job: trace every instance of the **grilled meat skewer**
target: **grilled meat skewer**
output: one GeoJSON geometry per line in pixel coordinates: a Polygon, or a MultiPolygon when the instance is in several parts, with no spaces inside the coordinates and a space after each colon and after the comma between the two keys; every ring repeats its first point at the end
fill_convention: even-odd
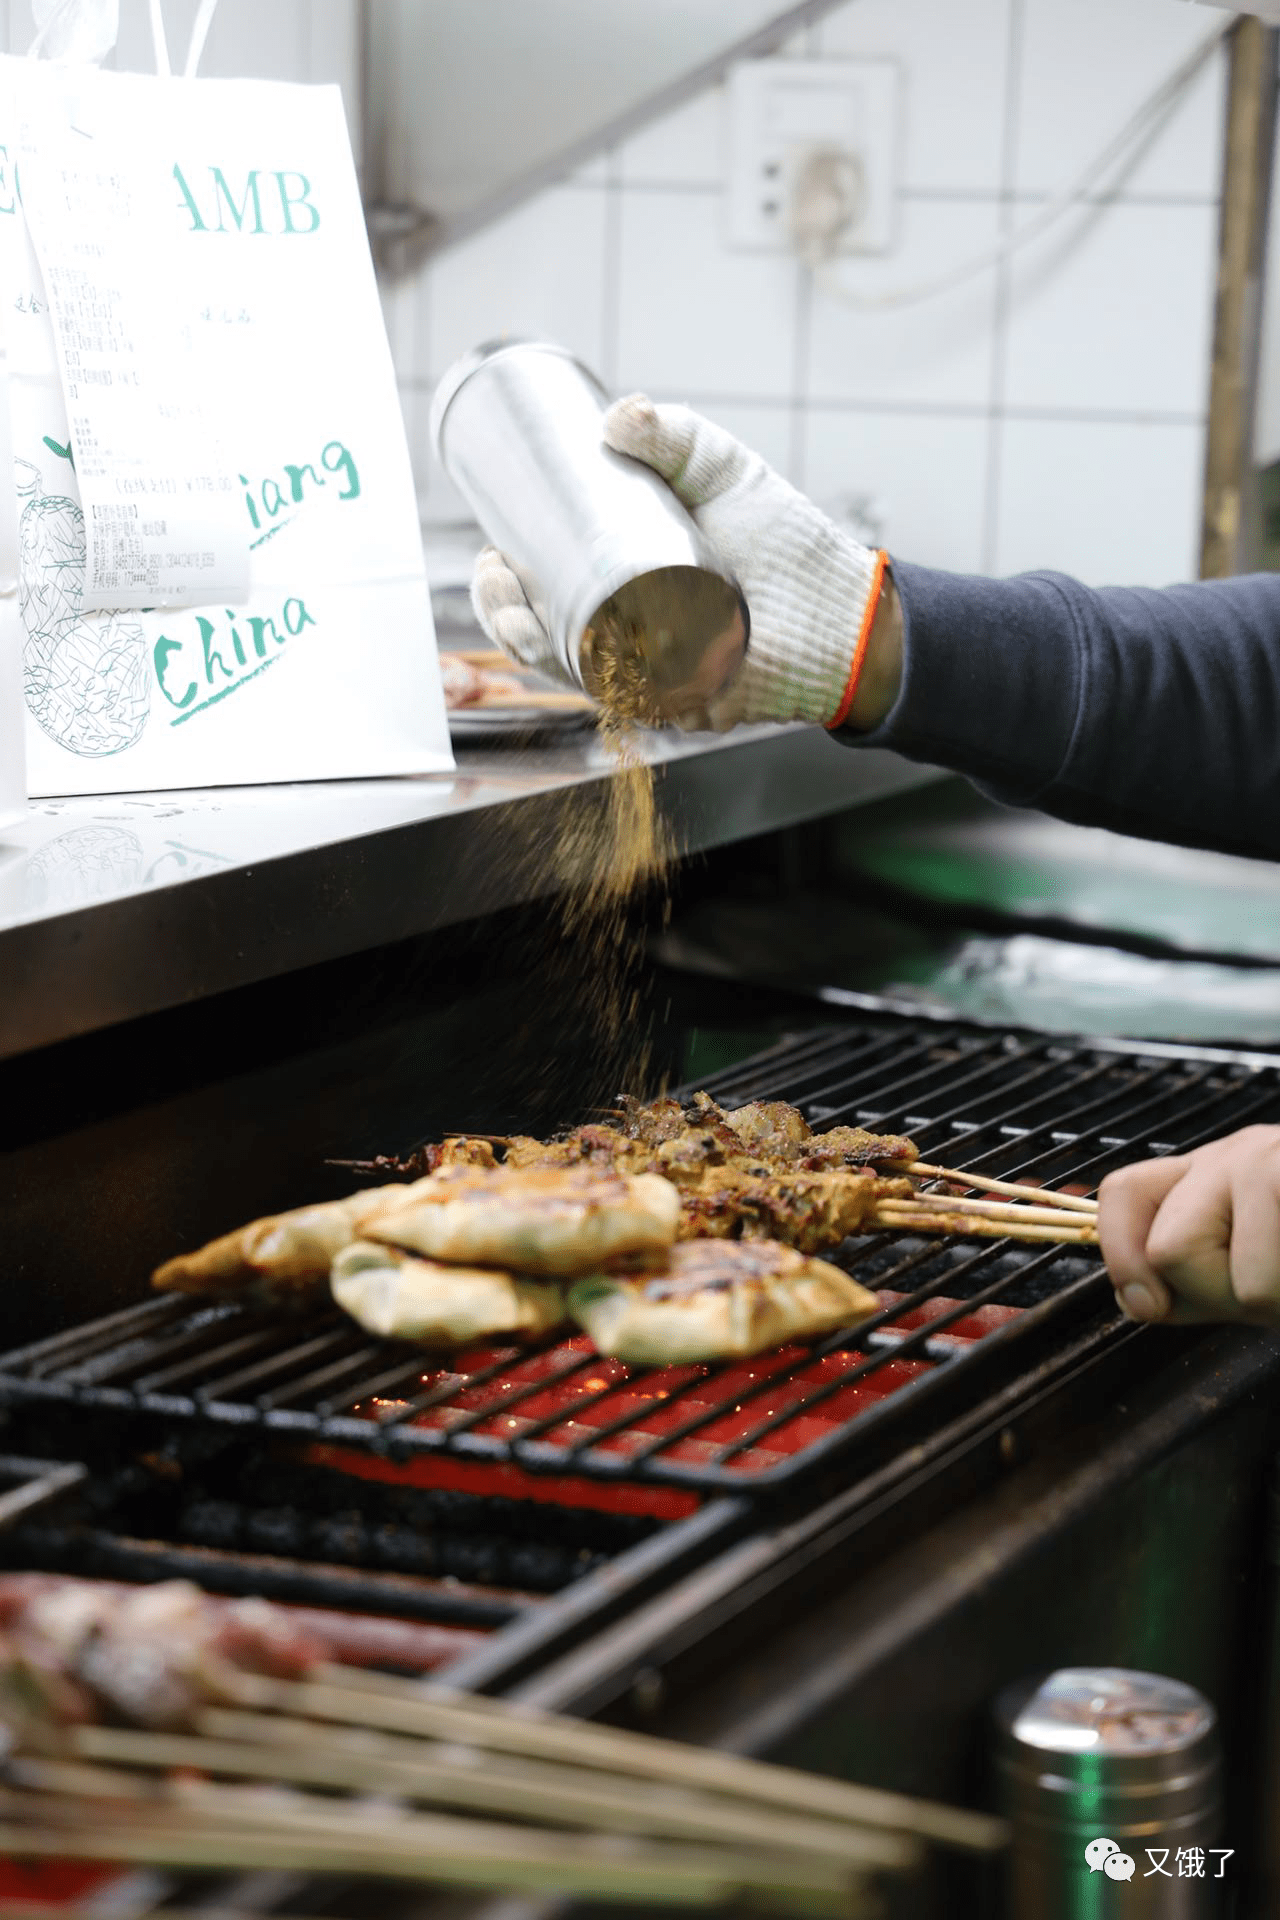
{"type": "Polygon", "coordinates": [[[815,1134],[797,1108],[783,1102],[753,1102],[732,1110],[725,1110],[702,1091],[683,1106],[670,1095],[646,1104],[623,1096],[613,1121],[587,1123],[545,1142],[533,1136],[454,1136],[404,1156],[342,1163],[355,1171],[416,1177],[435,1171],[446,1155],[473,1157],[475,1165],[497,1164],[500,1147],[506,1164],[521,1166],[571,1165],[580,1162],[612,1166],[623,1172],[659,1172],[679,1183],[707,1167],[735,1167],[755,1177],[773,1174],[871,1169],[892,1173],[903,1171],[918,1158],[916,1144],[905,1136],[879,1135],[858,1127],[839,1127],[815,1134]]]}

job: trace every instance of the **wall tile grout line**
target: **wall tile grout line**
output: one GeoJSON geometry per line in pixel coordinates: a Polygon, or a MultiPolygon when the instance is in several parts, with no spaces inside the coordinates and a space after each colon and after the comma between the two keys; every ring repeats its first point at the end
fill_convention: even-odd
{"type": "MultiPolygon", "coordinates": [[[[905,185],[899,186],[898,195],[902,201],[919,204],[1016,207],[1031,211],[1050,202],[1050,193],[1021,189],[905,185]]],[[[1218,201],[1214,193],[1118,189],[1082,195],[1079,204],[1088,207],[1121,207],[1137,209],[1217,207],[1218,201]]],[[[621,182],[622,191],[681,197],[714,198],[723,192],[722,185],[708,180],[648,177],[640,176],[621,182]]],[[[586,194],[608,192],[608,181],[568,179],[560,184],[586,194]]]]}
{"type": "Polygon", "coordinates": [[[806,483],[808,404],[808,393],[814,296],[813,273],[797,259],[795,267],[794,327],[792,361],[792,383],[788,451],[789,478],[792,484],[803,491],[806,483]]]}
{"type": "MultiPolygon", "coordinates": [[[[699,196],[706,198],[718,197],[724,192],[723,184],[701,180],[684,181],[664,178],[645,178],[641,177],[620,181],[621,190],[626,193],[639,192],[654,194],[668,194],[674,197],[699,196]]],[[[608,190],[605,182],[573,182],[583,190],[600,191],[608,190]]]]}
{"type": "MultiPolygon", "coordinates": [[[[1050,202],[1051,194],[1026,190],[982,189],[907,186],[900,189],[900,197],[904,200],[925,204],[1000,205],[1031,211],[1050,202]]],[[[1213,193],[1167,192],[1118,189],[1096,193],[1087,193],[1080,196],[1077,204],[1082,207],[1104,208],[1121,207],[1144,209],[1159,208],[1212,208],[1218,206],[1218,197],[1213,193]]]]}
{"type": "Polygon", "coordinates": [[[621,230],[625,187],[622,175],[622,151],[616,146],[609,150],[606,160],[606,195],[603,236],[601,341],[602,363],[598,373],[610,393],[616,393],[619,374],[621,343],[621,230]]]}
{"type": "MultiPolygon", "coordinates": [[[[1056,407],[1012,403],[992,408],[987,402],[959,402],[861,399],[773,393],[718,392],[695,388],[668,391],[654,382],[652,397],[660,401],[679,398],[681,402],[702,409],[731,409],[748,408],[785,413],[798,412],[808,417],[837,414],[853,417],[987,421],[992,419],[1036,423],[1121,425],[1179,428],[1204,426],[1203,410],[1162,410],[1146,408],[1056,407]]],[[[430,392],[439,375],[401,375],[397,384],[406,392],[430,392]]]]}
{"type": "MultiPolygon", "coordinates": [[[[1009,315],[1012,289],[1012,262],[1006,259],[996,264],[990,363],[989,412],[981,546],[981,570],[987,574],[995,571],[998,539],[1004,435],[1002,410],[1006,383],[1009,315]]],[[[1002,239],[1012,231],[1015,218],[1016,155],[1020,114],[1025,0],[1009,0],[1001,164],[1001,204],[999,232],[1002,239]]]]}

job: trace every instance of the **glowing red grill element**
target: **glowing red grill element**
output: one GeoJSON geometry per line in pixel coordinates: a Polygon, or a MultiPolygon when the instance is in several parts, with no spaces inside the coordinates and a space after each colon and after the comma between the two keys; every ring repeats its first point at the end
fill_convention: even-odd
{"type": "MultiPolygon", "coordinates": [[[[707,1365],[638,1370],[598,1356],[583,1336],[532,1356],[497,1348],[472,1348],[448,1369],[422,1374],[424,1393],[457,1382],[441,1403],[409,1419],[412,1425],[453,1432],[461,1424],[478,1436],[514,1441],[528,1437],[564,1452],[566,1473],[531,1471],[515,1462],[492,1463],[426,1455],[401,1463],[331,1445],[311,1446],[307,1458],[369,1480],[443,1488],[672,1520],[696,1509],[701,1497],[679,1489],[638,1482],[611,1484],[573,1474],[574,1452],[587,1447],[625,1459],[648,1452],[667,1435],[677,1436],[661,1447],[664,1461],[702,1465],[715,1461],[746,1480],[815,1445],[940,1364],[934,1358],[882,1359],[872,1371],[805,1406],[810,1397],[866,1363],[867,1353],[849,1347],[815,1358],[809,1348],[794,1345],[719,1369],[707,1365]],[[741,1445],[765,1420],[776,1420],[755,1442],[741,1445]],[[474,1377],[495,1366],[499,1370],[483,1381],[474,1377]]],[[[1020,1309],[988,1304],[956,1319],[936,1338],[957,1353],[1019,1316],[1020,1309]]],[[[884,1335],[912,1333],[958,1308],[956,1299],[940,1295],[886,1323],[884,1335]]],[[[388,1418],[411,1403],[382,1401],[357,1410],[372,1418],[388,1418]]],[[[889,1308],[902,1296],[885,1289],[877,1297],[889,1308]]]]}

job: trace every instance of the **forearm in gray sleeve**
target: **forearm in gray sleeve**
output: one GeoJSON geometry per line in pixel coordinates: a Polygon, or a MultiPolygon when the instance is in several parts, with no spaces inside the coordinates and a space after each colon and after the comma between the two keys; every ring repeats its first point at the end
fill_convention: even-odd
{"type": "Polygon", "coordinates": [[[1267,858],[1280,858],[1280,575],[1265,574],[1159,589],[1091,588],[1049,571],[1002,581],[950,574],[894,561],[893,570],[904,618],[904,669],[901,693],[887,719],[872,734],[841,734],[852,743],[881,746],[962,773],[1000,800],[1129,834],[1267,858]]]}

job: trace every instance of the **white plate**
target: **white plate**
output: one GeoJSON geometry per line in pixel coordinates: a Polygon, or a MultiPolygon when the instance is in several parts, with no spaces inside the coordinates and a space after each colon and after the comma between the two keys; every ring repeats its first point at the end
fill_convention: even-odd
{"type": "Polygon", "coordinates": [[[451,735],[455,740],[466,741],[485,739],[526,739],[532,735],[559,734],[581,731],[594,725],[595,710],[578,707],[559,711],[542,707],[489,707],[479,705],[449,710],[448,721],[451,735]]]}

